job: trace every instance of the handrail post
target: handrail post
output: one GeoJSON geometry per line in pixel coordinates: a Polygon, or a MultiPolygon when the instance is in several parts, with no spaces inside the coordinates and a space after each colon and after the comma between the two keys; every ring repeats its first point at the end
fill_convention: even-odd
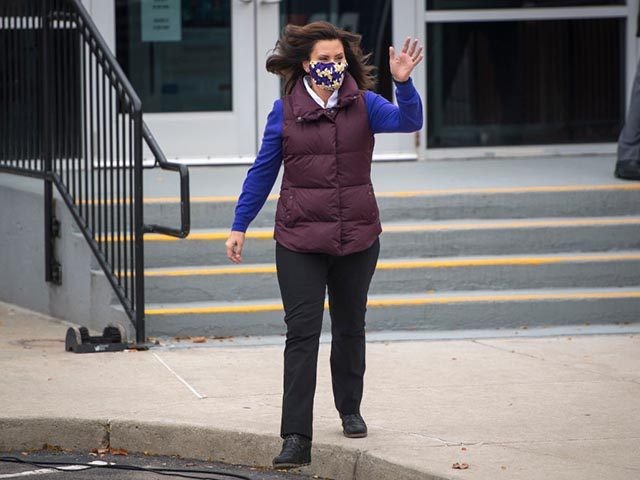
{"type": "Polygon", "coordinates": [[[132,114],[134,129],[134,182],[135,186],[134,191],[134,204],[135,252],[135,289],[136,343],[146,343],[145,319],[144,278],[144,241],[143,194],[142,139],[143,134],[142,117],[142,111],[141,107],[137,107],[132,114]]]}
{"type": "Polygon", "coordinates": [[[44,230],[45,252],[45,281],[50,282],[55,282],[54,273],[53,230],[53,196],[52,173],[52,157],[50,123],[50,74],[51,70],[49,46],[50,47],[49,0],[44,0],[41,5],[41,23],[40,39],[41,43],[40,56],[42,87],[41,97],[42,107],[41,145],[42,167],[44,171],[44,220],[45,226],[44,230]]]}

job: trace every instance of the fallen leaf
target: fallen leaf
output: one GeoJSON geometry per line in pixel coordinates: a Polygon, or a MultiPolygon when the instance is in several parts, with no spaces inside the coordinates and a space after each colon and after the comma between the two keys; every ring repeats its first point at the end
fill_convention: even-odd
{"type": "Polygon", "coordinates": [[[59,446],[52,445],[47,443],[43,444],[42,450],[53,451],[60,452],[64,450],[59,446]]]}
{"type": "Polygon", "coordinates": [[[466,447],[462,447],[461,449],[462,451],[466,451],[468,449],[466,447]]]}
{"type": "Polygon", "coordinates": [[[204,343],[207,341],[205,337],[201,336],[197,337],[192,337],[191,339],[192,343],[204,343]]]}
{"type": "Polygon", "coordinates": [[[128,456],[128,451],[123,449],[118,449],[110,448],[109,451],[112,455],[115,455],[128,456]]]}
{"type": "Polygon", "coordinates": [[[461,463],[457,462],[452,465],[453,470],[454,469],[468,469],[469,467],[470,466],[466,463],[461,463]]]}
{"type": "Polygon", "coordinates": [[[501,469],[506,470],[507,467],[503,465],[502,464],[501,469]]]}
{"type": "Polygon", "coordinates": [[[95,449],[94,452],[95,453],[102,455],[109,453],[109,448],[97,448],[99,449],[95,449]]]}

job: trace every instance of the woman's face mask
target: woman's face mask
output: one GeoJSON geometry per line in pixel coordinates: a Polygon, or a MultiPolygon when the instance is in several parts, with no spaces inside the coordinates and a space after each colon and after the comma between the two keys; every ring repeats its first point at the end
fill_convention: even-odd
{"type": "Polygon", "coordinates": [[[346,70],[348,65],[346,60],[338,63],[334,62],[325,62],[311,61],[309,64],[309,74],[316,85],[326,90],[333,91],[339,89],[343,82],[346,70]]]}

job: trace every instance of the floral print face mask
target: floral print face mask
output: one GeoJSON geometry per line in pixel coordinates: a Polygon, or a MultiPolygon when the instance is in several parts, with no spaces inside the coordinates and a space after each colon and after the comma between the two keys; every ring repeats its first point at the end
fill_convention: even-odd
{"type": "Polygon", "coordinates": [[[309,73],[315,84],[320,87],[326,90],[333,91],[339,89],[343,82],[346,70],[348,65],[346,61],[338,63],[334,62],[325,62],[311,61],[309,65],[310,68],[309,73]]]}

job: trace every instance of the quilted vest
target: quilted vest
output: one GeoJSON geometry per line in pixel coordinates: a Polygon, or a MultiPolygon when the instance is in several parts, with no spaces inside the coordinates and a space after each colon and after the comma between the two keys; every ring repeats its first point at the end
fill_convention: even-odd
{"type": "Polygon", "coordinates": [[[283,97],[284,116],[282,138],[284,173],[275,218],[274,239],[287,248],[300,252],[324,253],[341,256],[364,250],[371,246],[382,231],[378,207],[370,177],[374,137],[369,124],[364,92],[358,89],[356,81],[347,73],[340,89],[336,108],[323,109],[310,97],[300,77],[291,94],[283,97]]]}

